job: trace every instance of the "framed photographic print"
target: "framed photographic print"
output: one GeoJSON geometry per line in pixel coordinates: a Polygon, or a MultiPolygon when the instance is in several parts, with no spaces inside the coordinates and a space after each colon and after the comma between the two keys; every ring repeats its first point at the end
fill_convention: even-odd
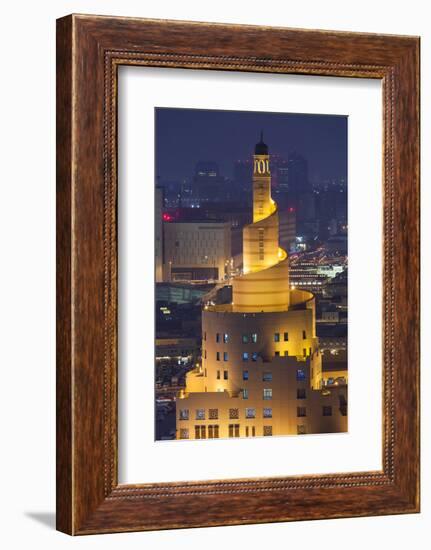
{"type": "Polygon", "coordinates": [[[123,18],[71,15],[57,21],[57,528],[69,534],[82,534],[419,512],[419,39],[414,37],[123,18]]]}

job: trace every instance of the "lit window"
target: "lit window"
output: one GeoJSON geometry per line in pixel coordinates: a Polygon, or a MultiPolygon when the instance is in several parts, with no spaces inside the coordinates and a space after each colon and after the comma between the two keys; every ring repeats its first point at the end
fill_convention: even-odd
{"type": "Polygon", "coordinates": [[[306,407],[297,407],[297,417],[305,417],[306,415],[306,407]]]}
{"type": "Polygon", "coordinates": [[[249,380],[249,372],[248,370],[244,370],[243,373],[243,380],[249,380]]]}
{"type": "Polygon", "coordinates": [[[272,436],[273,434],[272,430],[272,426],[263,426],[263,435],[266,436],[272,436]]]}
{"type": "Polygon", "coordinates": [[[265,381],[272,381],[272,372],[264,372],[263,375],[262,380],[265,381]]]}
{"type": "Polygon", "coordinates": [[[196,420],[205,420],[205,409],[196,409],[196,420]]]}
{"type": "Polygon", "coordinates": [[[264,400],[268,400],[272,399],[272,389],[263,389],[263,398],[264,400]]]}
{"type": "Polygon", "coordinates": [[[228,354],[229,353],[225,352],[223,354],[223,359],[224,361],[228,361],[228,354]]]}
{"type": "Polygon", "coordinates": [[[182,429],[184,428],[180,429],[180,439],[189,439],[189,429],[182,429]]]}
{"type": "Polygon", "coordinates": [[[224,343],[228,343],[229,339],[229,336],[226,332],[223,336],[223,341],[224,343]]]}
{"type": "Polygon", "coordinates": [[[297,388],[297,399],[305,399],[306,397],[306,392],[305,388],[297,388]]]}
{"type": "Polygon", "coordinates": [[[257,333],[252,333],[251,335],[251,339],[252,343],[257,343],[257,333]]]}
{"type": "Polygon", "coordinates": [[[265,407],[267,408],[263,408],[263,417],[266,418],[272,418],[272,408],[265,407]]]}
{"type": "Polygon", "coordinates": [[[325,416],[332,416],[332,406],[323,406],[322,409],[322,415],[325,416]]]}
{"type": "Polygon", "coordinates": [[[249,342],[249,336],[245,334],[243,334],[242,337],[242,342],[245,344],[249,342]]]}
{"type": "Polygon", "coordinates": [[[220,341],[220,334],[218,333],[216,333],[216,343],[219,343],[220,341]]]}
{"type": "Polygon", "coordinates": [[[257,352],[253,352],[252,355],[252,361],[257,361],[258,357],[258,353],[257,352]]]}
{"type": "Polygon", "coordinates": [[[248,399],[249,393],[248,394],[248,389],[243,389],[242,392],[243,399],[248,399]]]}
{"type": "Polygon", "coordinates": [[[209,409],[209,419],[211,420],[218,419],[218,409],[209,409]]]}
{"type": "Polygon", "coordinates": [[[284,332],[284,341],[288,341],[289,339],[288,332],[284,332]]]}
{"type": "Polygon", "coordinates": [[[224,380],[228,380],[228,372],[226,369],[224,372],[224,380]]]}
{"type": "Polygon", "coordinates": [[[305,371],[302,369],[297,369],[296,374],[296,379],[297,381],[301,381],[305,380],[306,376],[305,375],[305,371]]]}
{"type": "Polygon", "coordinates": [[[232,408],[230,409],[229,410],[229,418],[232,419],[239,419],[239,409],[237,408],[232,408]]]}
{"type": "Polygon", "coordinates": [[[182,420],[188,420],[189,418],[189,409],[180,409],[179,414],[179,419],[182,420]]]}
{"type": "Polygon", "coordinates": [[[242,356],[242,360],[244,361],[248,361],[249,357],[249,353],[247,352],[243,352],[242,356]]]}
{"type": "Polygon", "coordinates": [[[246,408],[245,410],[245,414],[246,418],[250,419],[251,418],[255,418],[256,416],[256,409],[254,408],[246,408]]]}
{"type": "Polygon", "coordinates": [[[219,361],[220,361],[220,352],[217,351],[216,354],[216,360],[219,361]]]}
{"type": "Polygon", "coordinates": [[[280,333],[274,333],[274,342],[279,342],[280,340],[280,333]]]}

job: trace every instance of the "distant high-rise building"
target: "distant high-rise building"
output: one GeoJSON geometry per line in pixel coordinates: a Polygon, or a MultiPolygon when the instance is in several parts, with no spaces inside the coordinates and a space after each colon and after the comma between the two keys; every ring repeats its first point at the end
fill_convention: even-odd
{"type": "Polygon", "coordinates": [[[156,282],[163,282],[163,204],[164,200],[163,195],[163,189],[157,185],[155,188],[155,278],[156,282]]]}
{"type": "Polygon", "coordinates": [[[287,176],[289,193],[303,193],[311,190],[311,188],[308,176],[308,161],[296,152],[289,153],[287,164],[287,176]]]}
{"type": "Polygon", "coordinates": [[[279,211],[279,236],[280,246],[290,252],[295,249],[296,239],[296,212],[294,207],[287,207],[289,208],[284,208],[279,211]]]}
{"type": "Polygon", "coordinates": [[[225,199],[225,195],[228,189],[225,178],[220,175],[218,164],[212,161],[201,161],[196,164],[192,187],[192,195],[197,207],[198,206],[206,202],[217,202],[225,199]]]}

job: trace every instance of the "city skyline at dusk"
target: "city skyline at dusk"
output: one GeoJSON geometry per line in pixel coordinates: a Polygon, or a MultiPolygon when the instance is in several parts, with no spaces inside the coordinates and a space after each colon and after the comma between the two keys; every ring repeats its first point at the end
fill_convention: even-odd
{"type": "Polygon", "coordinates": [[[156,440],[261,437],[347,432],[347,364],[348,300],[347,117],[333,116],[166,109],[156,109],[156,155],[158,170],[155,191],[155,261],[156,305],[155,379],[156,440]],[[313,181],[312,171],[330,175],[330,181],[313,181]]]}
{"type": "Polygon", "coordinates": [[[293,151],[307,159],[311,179],[318,179],[322,181],[329,178],[347,179],[347,116],[283,113],[166,108],[155,108],[156,134],[156,163],[155,170],[157,181],[173,181],[192,176],[197,163],[201,161],[212,161],[218,164],[221,174],[229,179],[234,177],[234,162],[251,158],[251,151],[262,129],[266,141],[271,144],[271,154],[287,158],[293,151]]]}

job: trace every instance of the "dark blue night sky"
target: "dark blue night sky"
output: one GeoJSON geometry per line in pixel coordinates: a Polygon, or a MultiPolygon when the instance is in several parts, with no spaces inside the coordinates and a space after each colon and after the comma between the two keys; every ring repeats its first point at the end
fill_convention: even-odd
{"type": "Polygon", "coordinates": [[[199,161],[213,161],[218,162],[222,176],[232,177],[233,163],[239,159],[245,159],[251,156],[262,129],[271,154],[278,154],[287,158],[290,152],[295,151],[308,160],[310,177],[314,180],[323,180],[329,178],[347,178],[347,117],[343,116],[278,113],[183,109],[156,108],[156,174],[161,180],[176,180],[193,175],[195,164],[199,161]]]}

